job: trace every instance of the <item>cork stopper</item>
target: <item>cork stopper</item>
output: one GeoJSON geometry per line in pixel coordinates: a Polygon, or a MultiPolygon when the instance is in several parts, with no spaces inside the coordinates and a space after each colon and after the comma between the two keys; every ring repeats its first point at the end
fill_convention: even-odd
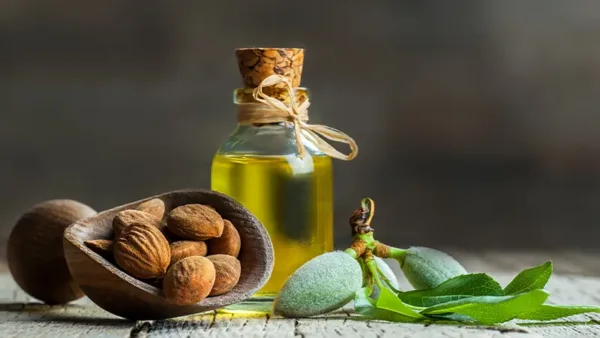
{"type": "MultiPolygon", "coordinates": [[[[300,87],[304,55],[304,49],[298,48],[240,48],[235,50],[237,60],[240,73],[242,77],[245,88],[255,88],[267,77],[274,74],[282,75],[288,78],[292,83],[293,87],[300,87]]],[[[284,88],[283,84],[277,84],[274,88],[284,88]]]]}

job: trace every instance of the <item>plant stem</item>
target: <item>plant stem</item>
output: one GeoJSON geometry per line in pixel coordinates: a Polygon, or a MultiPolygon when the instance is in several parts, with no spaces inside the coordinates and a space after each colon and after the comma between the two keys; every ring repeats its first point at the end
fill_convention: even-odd
{"type": "Polygon", "coordinates": [[[361,207],[353,212],[349,220],[350,225],[352,229],[352,245],[344,251],[348,255],[363,262],[375,283],[379,288],[384,287],[381,277],[392,290],[396,291],[385,276],[380,270],[372,258],[374,254],[382,258],[393,258],[398,260],[401,266],[402,265],[406,254],[406,250],[392,247],[380,242],[376,241],[374,237],[374,230],[371,225],[375,212],[375,202],[371,199],[367,197],[361,200],[361,207]]]}
{"type": "Polygon", "coordinates": [[[380,278],[377,265],[373,258],[372,253],[368,250],[365,254],[364,261],[367,268],[372,276],[375,283],[381,290],[385,287],[380,278]]]}
{"type": "Polygon", "coordinates": [[[358,258],[357,253],[354,249],[350,248],[349,248],[344,251],[344,252],[349,255],[353,258],[356,259],[358,258]]]}
{"type": "Polygon", "coordinates": [[[363,264],[363,269],[364,282],[365,286],[371,289],[371,292],[368,294],[370,295],[372,291],[374,283],[374,279],[372,275],[367,270],[366,272],[366,267],[364,263],[363,264]]]}
{"type": "Polygon", "coordinates": [[[376,243],[372,232],[368,232],[370,233],[362,234],[354,234],[353,237],[353,242],[358,241],[363,241],[365,244],[366,249],[374,250],[376,243]]]}
{"type": "Polygon", "coordinates": [[[406,256],[407,250],[403,249],[401,249],[390,246],[389,248],[390,252],[390,253],[389,257],[392,258],[397,259],[401,266],[403,264],[405,256],[406,256]]]}
{"type": "Polygon", "coordinates": [[[373,292],[373,281],[371,278],[371,282],[370,285],[367,285],[367,296],[369,296],[369,299],[371,302],[375,301],[370,298],[370,297],[373,292]]]}
{"type": "Polygon", "coordinates": [[[389,280],[377,265],[376,264],[377,271],[380,277],[387,285],[390,289],[396,293],[398,293],[402,291],[398,290],[393,286],[389,280]]]}
{"type": "Polygon", "coordinates": [[[349,220],[350,225],[352,229],[352,245],[345,251],[353,257],[358,258],[362,257],[367,251],[374,253],[378,256],[384,258],[392,257],[402,261],[406,250],[391,247],[383,243],[376,241],[374,237],[374,230],[371,226],[371,224],[375,214],[375,202],[370,198],[366,197],[361,200],[361,207],[353,212],[349,220]],[[350,250],[356,251],[353,254],[350,250]]]}

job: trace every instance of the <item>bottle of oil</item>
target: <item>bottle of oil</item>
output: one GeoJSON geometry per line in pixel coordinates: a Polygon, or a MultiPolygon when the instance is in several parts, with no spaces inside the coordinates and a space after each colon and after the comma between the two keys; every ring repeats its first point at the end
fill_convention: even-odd
{"type": "MultiPolygon", "coordinates": [[[[255,295],[255,299],[272,299],[292,273],[304,263],[315,256],[333,249],[333,184],[331,151],[314,137],[315,133],[304,129],[312,127],[306,124],[306,109],[308,102],[308,90],[299,87],[304,50],[295,48],[252,48],[235,50],[245,87],[234,90],[234,102],[238,107],[238,126],[217,151],[212,164],[211,189],[224,193],[236,199],[252,212],[264,225],[273,243],[275,260],[272,275],[264,287],[255,295]],[[291,116],[299,112],[298,118],[291,116]],[[288,109],[287,113],[281,107],[288,109]]],[[[354,144],[345,134],[330,128],[338,133],[336,138],[346,137],[354,144]]],[[[355,150],[343,159],[352,159],[356,155],[355,150]]]]}

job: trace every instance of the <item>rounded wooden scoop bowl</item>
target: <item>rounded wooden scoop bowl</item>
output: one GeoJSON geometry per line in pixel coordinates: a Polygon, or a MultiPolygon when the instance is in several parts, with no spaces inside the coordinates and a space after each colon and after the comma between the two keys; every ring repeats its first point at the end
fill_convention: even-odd
{"type": "Polygon", "coordinates": [[[228,196],[213,191],[203,190],[181,190],[165,193],[103,211],[92,217],[77,222],[69,226],[64,232],[64,248],[66,260],[72,275],[88,298],[106,311],[131,320],[147,320],[171,318],[208,311],[236,303],[247,299],[262,287],[270,276],[273,266],[273,247],[267,232],[257,218],[240,204],[228,196]],[[98,239],[109,239],[113,236],[112,222],[114,217],[119,211],[136,208],[140,203],[153,198],[158,198],[164,201],[166,206],[166,214],[171,210],[181,205],[194,203],[212,205],[223,218],[230,220],[239,232],[242,244],[239,256],[242,269],[238,284],[229,292],[220,296],[208,297],[196,304],[187,306],[180,306],[169,303],[164,297],[162,290],[129,275],[87,247],[83,241],[98,239]]]}

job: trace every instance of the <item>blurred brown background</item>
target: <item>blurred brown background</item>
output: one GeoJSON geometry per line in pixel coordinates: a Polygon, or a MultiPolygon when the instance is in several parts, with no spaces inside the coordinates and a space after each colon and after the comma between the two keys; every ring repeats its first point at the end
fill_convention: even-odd
{"type": "Polygon", "coordinates": [[[346,2],[314,0],[296,1],[145,1],[1,0],[0,11],[0,248],[18,216],[33,204],[50,198],[74,198],[100,210],[171,189],[209,186],[211,160],[216,149],[236,125],[231,91],[240,85],[233,53],[235,47],[268,46],[307,47],[303,84],[312,90],[311,120],[338,128],[353,136],[361,148],[357,160],[335,163],[336,246],[343,247],[350,236],[346,219],[364,195],[375,199],[378,207],[375,225],[380,238],[397,245],[415,244],[467,248],[597,248],[600,226],[600,1],[350,1],[346,2]]]}

